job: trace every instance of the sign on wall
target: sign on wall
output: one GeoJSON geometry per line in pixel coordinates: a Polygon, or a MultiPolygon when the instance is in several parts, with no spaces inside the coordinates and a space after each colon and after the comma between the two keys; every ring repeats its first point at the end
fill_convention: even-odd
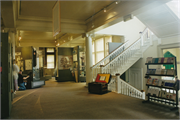
{"type": "Polygon", "coordinates": [[[32,60],[31,59],[27,59],[26,61],[25,59],[25,69],[28,70],[32,70],[32,60]]]}
{"type": "Polygon", "coordinates": [[[66,56],[60,55],[58,56],[58,60],[59,64],[58,62],[59,66],[59,70],[65,69],[69,69],[72,68],[73,64],[73,56],[72,55],[70,56],[66,56]]]}

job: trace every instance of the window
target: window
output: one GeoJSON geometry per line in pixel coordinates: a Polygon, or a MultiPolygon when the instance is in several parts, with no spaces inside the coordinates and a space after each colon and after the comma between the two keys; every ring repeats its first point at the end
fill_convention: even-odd
{"type": "Polygon", "coordinates": [[[94,65],[104,58],[104,57],[108,55],[108,42],[111,42],[112,41],[111,36],[107,36],[109,37],[103,37],[96,40],[92,41],[92,50],[93,64],[94,65]]]}
{"type": "Polygon", "coordinates": [[[47,55],[47,68],[54,68],[54,55],[47,55]]]}
{"type": "Polygon", "coordinates": [[[56,62],[55,64],[56,57],[56,53],[55,55],[56,51],[55,53],[55,48],[45,48],[45,65],[47,65],[47,69],[54,69],[55,67],[56,62]]]}

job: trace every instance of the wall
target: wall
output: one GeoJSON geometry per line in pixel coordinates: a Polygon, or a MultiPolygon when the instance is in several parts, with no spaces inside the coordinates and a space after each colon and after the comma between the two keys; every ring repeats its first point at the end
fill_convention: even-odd
{"type": "MultiPolygon", "coordinates": [[[[130,45],[135,41],[139,39],[141,34],[138,33],[141,32],[147,27],[139,20],[139,19],[134,16],[134,18],[128,21],[124,22],[123,21],[113,25],[97,32],[95,33],[98,34],[102,34],[115,35],[124,36],[124,42],[129,41],[129,45],[130,45]]],[[[116,39],[115,40],[116,42],[116,39]]]]}
{"type": "Polygon", "coordinates": [[[161,44],[164,45],[176,43],[180,45],[180,35],[176,36],[175,36],[163,38],[161,40],[161,44]]]}
{"type": "MultiPolygon", "coordinates": [[[[26,74],[30,72],[32,70],[26,70],[25,65],[25,60],[27,59],[31,59],[32,61],[32,47],[16,47],[15,50],[17,52],[21,52],[21,56],[23,61],[23,67],[24,69],[23,74],[26,74]]],[[[17,56],[16,57],[17,59],[17,56]]]]}
{"type": "Polygon", "coordinates": [[[124,36],[117,36],[113,35],[112,38],[112,42],[117,42],[124,43],[124,36]]]}
{"type": "MultiPolygon", "coordinates": [[[[73,77],[71,72],[70,69],[61,69],[63,70],[58,70],[58,76],[57,81],[75,81],[75,78],[73,77]]],[[[58,48],[58,62],[59,60],[59,55],[66,55],[64,56],[68,55],[66,56],[73,55],[73,48],[58,48]]]]}
{"type": "MultiPolygon", "coordinates": [[[[147,80],[147,79],[144,78],[145,75],[147,71],[147,66],[145,65],[146,61],[146,58],[149,57],[155,57],[153,58],[158,57],[157,51],[158,51],[157,47],[158,43],[158,41],[153,41],[153,45],[148,48],[143,54],[143,58],[142,58],[135,63],[131,68],[142,68],[143,70],[142,76],[143,74],[142,82],[143,88],[146,92],[147,90],[147,88],[145,84],[146,84],[147,80]]],[[[155,68],[155,69],[161,66],[151,66],[153,65],[149,66],[149,68],[155,68]]]]}

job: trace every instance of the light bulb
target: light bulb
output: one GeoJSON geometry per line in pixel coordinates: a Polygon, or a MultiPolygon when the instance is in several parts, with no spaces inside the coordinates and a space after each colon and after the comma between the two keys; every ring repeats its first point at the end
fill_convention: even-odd
{"type": "Polygon", "coordinates": [[[117,0],[115,3],[118,4],[117,0]]]}
{"type": "Polygon", "coordinates": [[[104,8],[104,12],[106,12],[106,8],[104,8]]]}
{"type": "Polygon", "coordinates": [[[21,40],[21,36],[19,36],[19,40],[21,40]]]}

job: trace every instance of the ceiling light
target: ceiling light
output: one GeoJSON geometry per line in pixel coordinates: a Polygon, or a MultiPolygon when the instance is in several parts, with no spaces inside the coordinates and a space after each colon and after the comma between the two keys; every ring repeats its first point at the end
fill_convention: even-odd
{"type": "Polygon", "coordinates": [[[20,37],[19,35],[19,42],[22,38],[21,35],[20,37]]]}
{"type": "Polygon", "coordinates": [[[57,42],[55,39],[55,44],[57,42]]]}
{"type": "Polygon", "coordinates": [[[104,12],[106,12],[106,8],[104,8],[104,12]]]}
{"type": "Polygon", "coordinates": [[[118,4],[118,1],[114,2],[117,4],[118,4]]]}

